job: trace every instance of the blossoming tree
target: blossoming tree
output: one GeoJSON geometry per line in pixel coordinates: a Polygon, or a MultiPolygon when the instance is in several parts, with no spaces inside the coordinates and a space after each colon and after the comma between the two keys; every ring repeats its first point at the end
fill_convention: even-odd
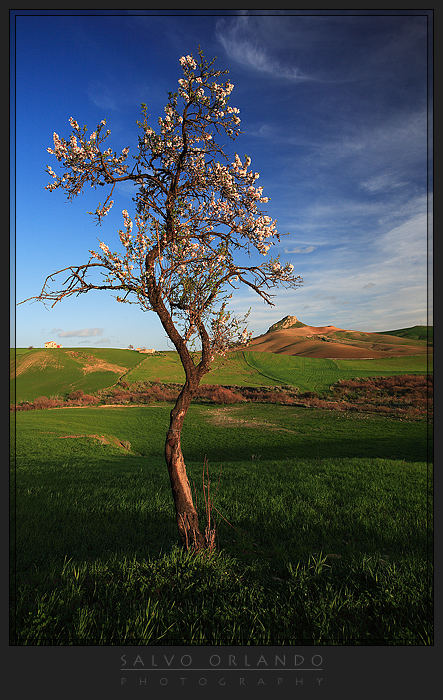
{"type": "Polygon", "coordinates": [[[183,73],[177,92],[169,93],[164,116],[158,119],[158,128],[150,127],[146,104],[142,106],[142,120],[137,122],[139,129],[138,145],[129,164],[129,146],[118,154],[104,144],[110,133],[103,119],[91,135],[71,117],[72,134],[67,140],[53,133],[54,146],[47,149],[61,165],[62,173],[56,174],[49,165],[46,170],[53,180],[46,188],[51,191],[61,188],[71,200],[89,183],[91,187],[104,186],[107,197],[92,214],[100,224],[113,205],[113,193],[118,182],[131,181],[138,186],[134,198],[134,215],[122,210],[121,251],[114,251],[102,241],[98,252],[90,250],[89,263],[65,268],[48,276],[37,299],[54,305],[66,297],[98,290],[116,292],[117,302],[139,304],[143,309],[155,311],[178,353],[185,372],[185,383],[171,412],[165,447],[165,456],[170,478],[179,532],[184,546],[197,550],[207,545],[207,533],[201,534],[181,448],[181,432],[185,415],[202,378],[210,369],[213,359],[233,345],[247,342],[250,337],[243,320],[234,317],[227,307],[234,289],[245,284],[267,303],[272,305],[270,290],[280,284],[292,289],[302,283],[290,264],[281,265],[278,257],[267,256],[278,235],[275,222],[258,208],[269,200],[255,184],[259,174],[251,170],[251,158],[236,155],[232,163],[219,142],[223,136],[233,139],[239,135],[239,110],[228,103],[234,85],[220,78],[229,72],[214,69],[215,58],[208,62],[199,48],[197,60],[190,54],[179,59],[183,73]],[[266,257],[263,263],[245,265],[254,250],[266,257]],[[58,285],[59,274],[67,278],[58,285]]]}

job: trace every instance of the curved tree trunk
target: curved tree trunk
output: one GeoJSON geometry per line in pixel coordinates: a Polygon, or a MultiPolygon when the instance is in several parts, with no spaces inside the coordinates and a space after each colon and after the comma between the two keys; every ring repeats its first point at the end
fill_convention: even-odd
{"type": "Polygon", "coordinates": [[[186,468],[181,448],[181,432],[184,419],[196,389],[187,380],[170,415],[170,424],[165,443],[165,457],[169,473],[179,532],[184,548],[196,551],[205,547],[205,537],[200,533],[197,512],[193,503],[191,490],[187,475],[186,468]]]}
{"type": "MultiPolygon", "coordinates": [[[[186,376],[185,383],[170,414],[170,423],[165,442],[165,458],[169,473],[179,532],[184,548],[196,551],[205,548],[208,543],[206,535],[202,535],[199,528],[197,511],[193,503],[192,495],[181,448],[181,432],[185,416],[203,375],[209,371],[210,363],[210,345],[209,336],[200,320],[199,325],[199,330],[202,342],[202,356],[200,364],[196,367],[184,340],[178,332],[163,301],[160,290],[154,279],[153,269],[156,252],[154,249],[146,258],[147,284],[149,301],[156,312],[168,336],[175,346],[181,360],[186,376]]],[[[171,228],[168,234],[172,241],[173,233],[171,228]]]]}

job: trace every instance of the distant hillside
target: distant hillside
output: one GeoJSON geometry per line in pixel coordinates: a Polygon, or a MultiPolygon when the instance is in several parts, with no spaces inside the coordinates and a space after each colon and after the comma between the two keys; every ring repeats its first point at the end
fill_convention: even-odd
{"type": "MultiPolygon", "coordinates": [[[[326,387],[342,378],[414,373],[424,373],[431,371],[432,351],[426,340],[428,330],[432,339],[432,327],[420,326],[381,333],[372,333],[344,330],[331,325],[318,327],[305,325],[294,316],[287,316],[271,326],[267,332],[251,340],[246,348],[235,348],[225,357],[217,357],[210,373],[203,378],[203,384],[262,386],[289,383],[307,391],[311,387],[326,387]]],[[[184,372],[176,352],[166,351],[158,352],[154,355],[144,355],[129,349],[91,348],[28,349],[18,348],[10,351],[11,402],[31,401],[40,396],[67,396],[71,391],[95,392],[114,385],[122,379],[129,384],[139,382],[184,382],[184,372]]]]}
{"type": "MultiPolygon", "coordinates": [[[[152,355],[144,355],[128,350],[110,349],[36,349],[11,351],[11,381],[12,387],[11,402],[32,401],[41,396],[65,398],[71,392],[81,390],[86,394],[109,388],[121,381],[129,388],[133,385],[140,387],[144,382],[181,383],[186,379],[177,351],[162,351],[152,355]]],[[[296,387],[301,391],[326,391],[333,383],[358,377],[393,376],[408,374],[425,374],[432,371],[432,358],[425,355],[394,357],[370,360],[361,359],[323,359],[265,352],[233,351],[222,357],[216,357],[212,369],[203,379],[202,384],[255,387],[289,385],[296,387]]]]}
{"type": "Polygon", "coordinates": [[[390,335],[407,338],[422,340],[428,340],[432,345],[433,341],[433,326],[418,325],[409,328],[405,328],[397,330],[385,331],[382,333],[385,335],[390,335]]]}
{"type": "Polygon", "coordinates": [[[266,333],[251,339],[248,345],[248,350],[255,352],[264,352],[305,357],[332,359],[358,359],[365,360],[392,357],[423,355],[429,351],[426,339],[426,327],[416,327],[412,329],[403,329],[403,336],[398,332],[393,331],[386,333],[371,333],[341,329],[332,325],[318,326],[309,326],[302,322],[295,316],[287,316],[270,326],[266,333]]]}

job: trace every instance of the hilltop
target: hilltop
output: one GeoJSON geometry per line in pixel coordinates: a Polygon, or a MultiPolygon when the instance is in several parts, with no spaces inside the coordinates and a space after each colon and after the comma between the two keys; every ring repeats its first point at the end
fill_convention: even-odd
{"type": "Polygon", "coordinates": [[[296,316],[291,316],[289,315],[272,325],[270,327],[267,332],[268,333],[278,330],[284,330],[290,328],[295,328],[306,327],[305,324],[298,320],[296,316]]]}
{"type": "Polygon", "coordinates": [[[427,354],[428,350],[427,337],[432,341],[432,334],[426,332],[427,327],[416,327],[380,333],[357,331],[342,329],[332,325],[318,326],[311,326],[304,323],[295,316],[289,315],[274,324],[263,334],[252,339],[248,346],[248,350],[256,352],[267,352],[316,358],[345,358],[373,359],[398,356],[427,354]]]}

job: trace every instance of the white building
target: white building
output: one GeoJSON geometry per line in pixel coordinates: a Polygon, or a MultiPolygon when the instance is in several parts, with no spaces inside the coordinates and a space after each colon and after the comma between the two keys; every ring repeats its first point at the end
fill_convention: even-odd
{"type": "Polygon", "coordinates": [[[44,345],[45,348],[60,348],[63,346],[54,342],[56,341],[46,341],[44,345]]]}

